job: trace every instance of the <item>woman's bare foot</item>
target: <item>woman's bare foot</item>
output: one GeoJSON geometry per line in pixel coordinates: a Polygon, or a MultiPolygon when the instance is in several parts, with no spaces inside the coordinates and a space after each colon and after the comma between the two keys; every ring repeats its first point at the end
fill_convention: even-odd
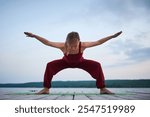
{"type": "Polygon", "coordinates": [[[107,89],[106,88],[102,88],[101,90],[100,88],[100,94],[115,94],[113,93],[107,89]]]}
{"type": "Polygon", "coordinates": [[[37,93],[35,94],[49,94],[49,89],[47,88],[45,88],[43,89],[37,93]]]}

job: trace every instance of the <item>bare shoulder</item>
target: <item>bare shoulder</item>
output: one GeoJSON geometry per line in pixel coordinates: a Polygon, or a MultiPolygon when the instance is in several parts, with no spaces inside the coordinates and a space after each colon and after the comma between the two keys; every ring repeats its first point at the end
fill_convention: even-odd
{"type": "Polygon", "coordinates": [[[48,44],[46,45],[50,46],[61,49],[64,48],[65,44],[64,42],[54,42],[48,41],[48,44]]]}
{"type": "Polygon", "coordinates": [[[82,42],[81,47],[84,49],[98,45],[97,44],[97,42],[95,41],[91,42],[82,42]]]}
{"type": "Polygon", "coordinates": [[[86,42],[81,42],[81,48],[85,48],[86,46],[86,42]]]}
{"type": "Polygon", "coordinates": [[[87,47],[87,42],[81,42],[81,52],[83,52],[87,47]]]}
{"type": "Polygon", "coordinates": [[[66,47],[64,42],[59,42],[58,45],[59,45],[59,49],[64,53],[66,52],[66,47]]]}

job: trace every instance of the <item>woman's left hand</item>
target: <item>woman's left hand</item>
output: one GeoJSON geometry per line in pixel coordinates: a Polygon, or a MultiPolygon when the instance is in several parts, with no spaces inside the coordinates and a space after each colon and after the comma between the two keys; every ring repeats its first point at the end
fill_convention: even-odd
{"type": "Polygon", "coordinates": [[[118,32],[113,35],[112,34],[112,38],[114,38],[118,36],[123,32],[121,31],[119,32],[118,32]]]}

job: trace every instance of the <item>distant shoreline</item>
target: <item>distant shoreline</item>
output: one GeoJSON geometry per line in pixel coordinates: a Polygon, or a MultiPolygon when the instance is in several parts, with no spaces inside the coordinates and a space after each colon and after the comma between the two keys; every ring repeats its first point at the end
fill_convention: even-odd
{"type": "MultiPolygon", "coordinates": [[[[150,88],[150,79],[141,79],[137,80],[108,80],[104,81],[106,82],[106,87],[111,88],[150,88]]],[[[96,88],[95,82],[96,84],[96,82],[92,80],[93,81],[87,80],[89,81],[52,81],[52,87],[55,88],[96,88]]],[[[18,88],[16,87],[25,88],[39,88],[43,87],[43,83],[41,82],[29,82],[25,83],[0,83],[0,88],[18,88]]]]}

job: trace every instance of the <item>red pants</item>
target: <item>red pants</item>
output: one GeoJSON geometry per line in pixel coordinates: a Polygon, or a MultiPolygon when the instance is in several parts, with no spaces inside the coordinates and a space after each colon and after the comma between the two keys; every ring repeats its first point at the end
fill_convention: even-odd
{"type": "Polygon", "coordinates": [[[104,76],[100,63],[95,61],[84,59],[78,64],[74,65],[71,65],[67,63],[64,59],[59,59],[48,63],[45,71],[44,78],[44,87],[49,88],[51,87],[51,81],[53,77],[53,75],[54,75],[60,71],[67,68],[78,68],[82,69],[86,71],[95,79],[96,79],[96,84],[97,88],[104,88],[105,86],[104,80],[104,76]]]}

